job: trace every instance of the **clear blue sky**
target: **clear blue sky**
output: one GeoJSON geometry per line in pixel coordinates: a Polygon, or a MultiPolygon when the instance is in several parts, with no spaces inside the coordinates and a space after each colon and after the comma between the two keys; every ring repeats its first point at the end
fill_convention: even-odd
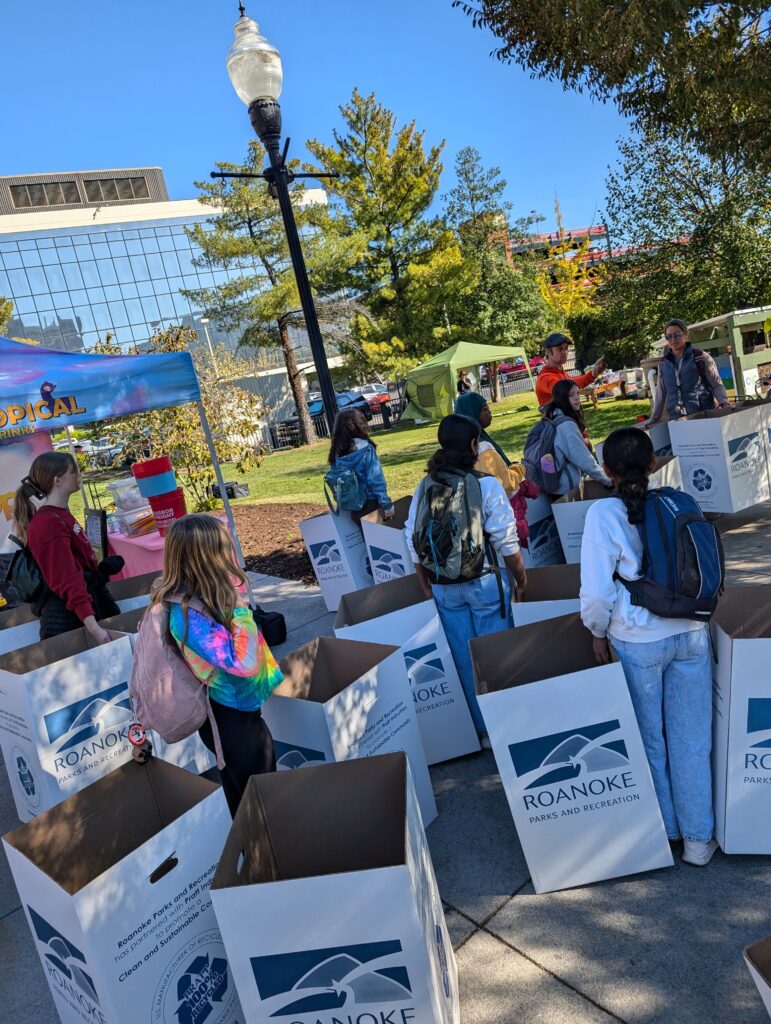
{"type": "MultiPolygon", "coordinates": [[[[457,150],[468,143],[479,149],[486,165],[498,164],[508,182],[514,216],[536,209],[546,215],[545,228],[553,228],[552,197],[558,191],[567,227],[580,227],[595,219],[603,203],[605,174],[625,125],[612,106],[602,106],[551,83],[532,81],[518,67],[502,65],[488,56],[495,42],[445,0],[341,0],[326,5],[314,0],[250,2],[246,8],[283,55],[285,78],[282,102],[285,132],[292,137],[294,155],[305,156],[303,141],[309,137],[328,138],[340,121],[338,109],[356,86],[364,93],[372,91],[404,121],[414,118],[430,143],[446,140],[442,193],[453,185],[452,165],[457,150]]],[[[230,85],[224,65],[238,11],[235,0],[133,0],[129,3],[39,0],[35,3],[6,3],[3,12],[3,146],[0,175],[147,165],[163,166],[171,199],[194,197],[193,179],[206,177],[217,160],[240,160],[251,131],[246,112],[230,85]]]]}

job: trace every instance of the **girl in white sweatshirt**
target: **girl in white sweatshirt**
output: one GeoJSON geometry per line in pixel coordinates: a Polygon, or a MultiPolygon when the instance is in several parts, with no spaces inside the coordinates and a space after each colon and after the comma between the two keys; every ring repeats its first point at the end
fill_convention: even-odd
{"type": "Polygon", "coordinates": [[[604,471],[613,479],[618,495],[594,503],[587,513],[581,551],[581,615],[585,626],[591,631],[597,662],[608,663],[611,645],[623,667],[643,739],[667,834],[671,841],[684,840],[683,861],[700,866],[708,863],[715,851],[710,759],[712,702],[711,655],[705,624],[693,620],[662,618],[632,603],[630,593],[614,575],[630,580],[642,577],[642,543],[639,526],[643,522],[649,475],[656,464],[652,443],[646,432],[632,427],[616,430],[608,437],[603,449],[604,471]]]}

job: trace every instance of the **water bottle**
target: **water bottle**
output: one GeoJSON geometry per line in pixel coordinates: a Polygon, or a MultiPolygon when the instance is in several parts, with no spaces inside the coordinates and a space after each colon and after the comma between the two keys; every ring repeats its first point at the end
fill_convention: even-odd
{"type": "Polygon", "coordinates": [[[554,457],[550,452],[541,457],[540,462],[541,471],[544,475],[556,473],[556,467],[554,457]]]}

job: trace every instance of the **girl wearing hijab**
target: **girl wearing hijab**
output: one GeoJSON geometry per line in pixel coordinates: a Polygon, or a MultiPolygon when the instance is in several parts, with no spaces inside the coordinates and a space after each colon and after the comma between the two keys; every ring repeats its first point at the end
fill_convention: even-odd
{"type": "Polygon", "coordinates": [[[496,477],[504,488],[515,515],[520,546],[528,548],[529,528],[526,517],[527,499],[537,498],[541,494],[537,485],[525,479],[525,466],[519,463],[512,463],[503,450],[487,432],[492,420],[492,413],[484,397],[477,392],[469,392],[458,397],[455,403],[455,413],[471,419],[482,428],[479,439],[478,457],[474,467],[476,471],[496,477]]]}

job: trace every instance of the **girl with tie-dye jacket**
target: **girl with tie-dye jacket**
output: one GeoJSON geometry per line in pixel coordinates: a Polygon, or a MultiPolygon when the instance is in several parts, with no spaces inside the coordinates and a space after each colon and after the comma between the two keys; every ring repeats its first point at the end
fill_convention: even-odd
{"type": "MultiPolygon", "coordinates": [[[[154,590],[153,602],[169,601],[169,630],[191,670],[209,689],[211,706],[220,736],[225,763],[221,781],[231,811],[234,815],[250,775],[276,770],[272,737],[261,715],[261,706],[283,677],[237,585],[246,587],[246,576],[236,563],[229,533],[221,520],[209,515],[195,513],[175,522],[166,532],[163,576],[154,590]]],[[[206,746],[214,752],[214,741],[208,720],[198,732],[206,746]]]]}

